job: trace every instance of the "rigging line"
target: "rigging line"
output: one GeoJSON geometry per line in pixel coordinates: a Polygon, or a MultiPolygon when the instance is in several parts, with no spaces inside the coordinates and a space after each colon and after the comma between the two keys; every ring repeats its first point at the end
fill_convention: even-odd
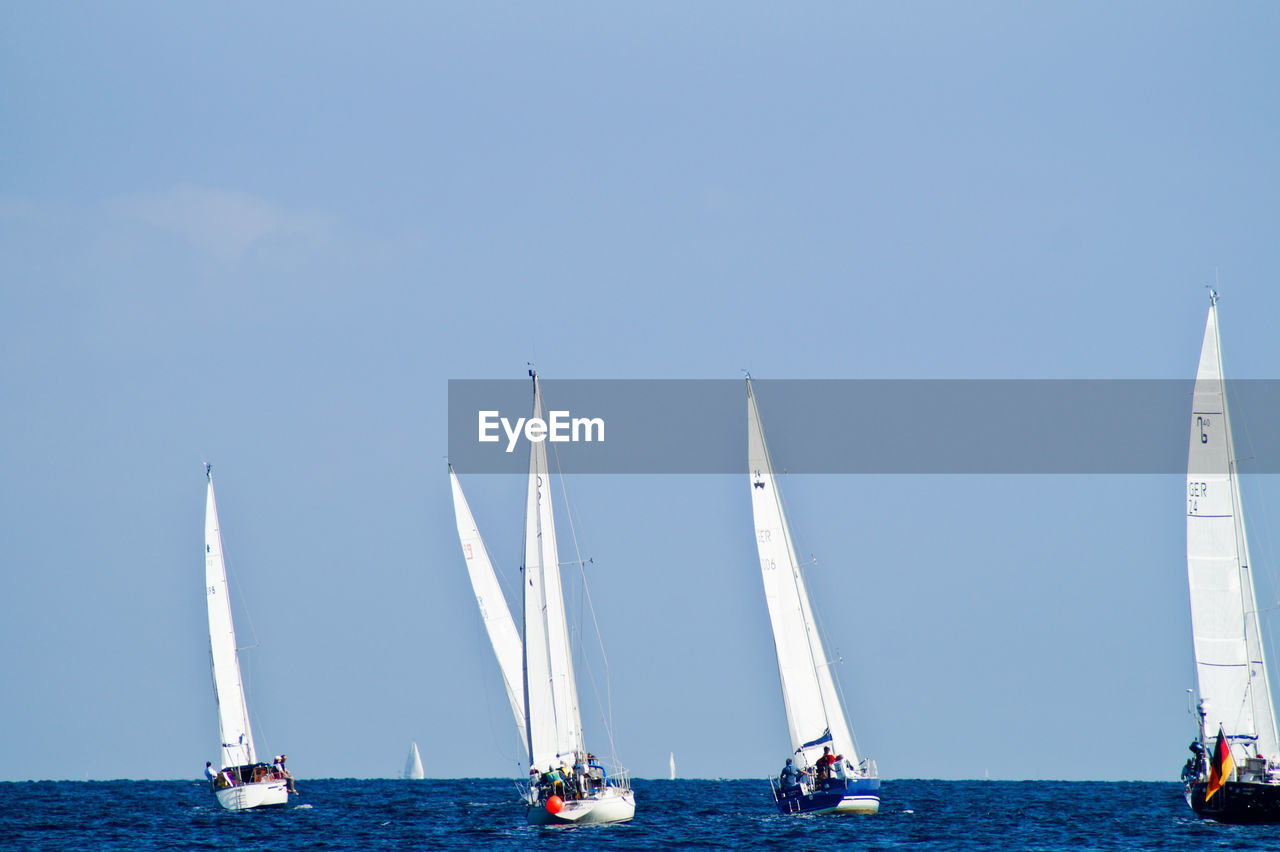
{"type": "MultiPolygon", "coordinates": [[[[232,570],[232,562],[221,532],[221,521],[219,516],[217,530],[218,542],[221,549],[224,575],[229,577],[235,588],[235,597],[239,602],[239,607],[247,622],[252,639],[252,644],[242,647],[236,646],[236,667],[241,683],[242,701],[245,711],[245,727],[247,732],[257,727],[264,743],[267,739],[265,732],[261,727],[261,720],[250,707],[250,696],[256,694],[256,690],[245,675],[246,662],[249,662],[252,655],[245,653],[243,662],[240,654],[258,648],[260,644],[248,605],[248,600],[240,585],[237,572],[232,570]]],[[[234,618],[232,614],[232,631],[235,636],[234,618]]],[[[230,602],[228,600],[228,610],[230,615],[230,602]]],[[[257,747],[254,742],[255,753],[257,747]]]]}
{"type": "Polygon", "coordinates": [[[234,584],[239,607],[247,622],[252,639],[252,644],[236,648],[237,652],[257,648],[260,644],[248,605],[248,599],[243,592],[238,579],[238,573],[231,569],[232,563],[222,535],[219,522],[218,535],[222,551],[224,570],[234,584]]]}
{"type": "MultiPolygon", "coordinates": [[[[614,742],[612,697],[611,692],[611,674],[602,636],[591,596],[579,545],[571,502],[568,496],[563,473],[558,454],[558,447],[553,447],[557,474],[560,482],[570,530],[582,582],[582,590],[590,612],[605,673],[606,700],[604,707],[606,714],[606,735],[609,742],[611,754],[616,757],[616,748],[614,742]]],[[[597,685],[591,673],[588,661],[589,677],[599,705],[600,699],[597,685]]],[[[585,662],[587,656],[584,652],[583,657],[585,662]]]]}
{"type": "MultiPolygon", "coordinates": [[[[1214,336],[1217,361],[1217,389],[1222,401],[1223,420],[1228,468],[1228,481],[1234,519],[1237,573],[1240,580],[1241,607],[1245,614],[1244,637],[1247,654],[1249,650],[1250,623],[1259,654],[1263,653],[1260,621],[1257,616],[1256,593],[1253,581],[1253,572],[1248,554],[1247,532],[1245,528],[1239,491],[1239,476],[1225,385],[1225,367],[1223,362],[1220,329],[1215,305],[1212,309],[1214,320],[1214,336]]],[[[1267,666],[1264,661],[1260,675],[1265,694],[1265,708],[1268,718],[1268,730],[1273,749],[1278,737],[1271,696],[1267,666]]],[[[1248,701],[1254,711],[1255,733],[1257,729],[1258,707],[1254,688],[1254,674],[1251,664],[1247,670],[1244,700],[1248,701]]]]}
{"type": "MultiPolygon", "coordinates": [[[[1261,562],[1265,567],[1263,573],[1269,584],[1269,591],[1274,601],[1277,595],[1277,582],[1274,555],[1275,551],[1269,524],[1263,523],[1261,548],[1262,554],[1261,562]]],[[[1252,439],[1246,408],[1239,411],[1239,422],[1244,432],[1246,445],[1252,457],[1256,457],[1256,448],[1252,439]]],[[[1265,489],[1254,489],[1251,500],[1261,508],[1259,512],[1250,512],[1251,516],[1265,518],[1270,516],[1265,504],[1265,489]]],[[[1266,632],[1266,640],[1272,661],[1280,659],[1276,652],[1274,631],[1269,629],[1266,632]]],[[[1280,599],[1276,604],[1257,610],[1261,613],[1270,613],[1280,607],[1280,599]]],[[[1249,569],[1251,576],[1256,576],[1255,570],[1257,562],[1251,558],[1249,569]]],[[[1269,671],[1267,671],[1268,678],[1268,701],[1270,701],[1269,671]]],[[[1267,664],[1264,660],[1263,667],[1267,670],[1267,664]]],[[[1255,586],[1255,606],[1257,591],[1255,586]]],[[[1261,633],[1261,623],[1259,629],[1261,633]]]]}

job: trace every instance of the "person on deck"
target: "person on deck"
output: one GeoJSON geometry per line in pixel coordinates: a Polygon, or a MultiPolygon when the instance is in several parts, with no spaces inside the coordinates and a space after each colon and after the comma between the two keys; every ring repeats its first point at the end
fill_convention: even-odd
{"type": "Polygon", "coordinates": [[[279,770],[287,781],[287,791],[297,796],[298,792],[291,774],[285,765],[287,759],[287,755],[281,753],[278,764],[279,770]]]}
{"type": "Polygon", "coordinates": [[[832,754],[829,746],[824,746],[824,751],[822,756],[817,760],[817,779],[819,782],[826,781],[831,775],[832,765],[836,762],[837,758],[832,754]]]}
{"type": "Polygon", "coordinates": [[[214,770],[212,768],[211,762],[206,762],[206,765],[204,773],[207,780],[211,782],[216,778],[218,773],[214,770]]]}
{"type": "Polygon", "coordinates": [[[796,767],[792,758],[788,758],[779,778],[780,784],[784,792],[798,788],[804,776],[811,775],[811,770],[796,767]]]}
{"type": "Polygon", "coordinates": [[[544,780],[550,783],[553,795],[559,796],[563,800],[564,786],[564,777],[560,770],[553,767],[544,777],[544,780]]]}

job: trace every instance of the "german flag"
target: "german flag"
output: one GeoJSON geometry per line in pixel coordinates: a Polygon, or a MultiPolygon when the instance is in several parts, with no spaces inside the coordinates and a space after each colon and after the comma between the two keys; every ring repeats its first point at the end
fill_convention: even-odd
{"type": "Polygon", "coordinates": [[[1234,771],[1234,762],[1225,735],[1220,725],[1211,761],[1210,772],[1205,794],[1206,802],[1223,786],[1234,771]]]}

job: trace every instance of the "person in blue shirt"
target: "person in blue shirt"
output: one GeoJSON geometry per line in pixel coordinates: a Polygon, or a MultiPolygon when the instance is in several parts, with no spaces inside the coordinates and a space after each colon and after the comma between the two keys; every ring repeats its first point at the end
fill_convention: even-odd
{"type": "Polygon", "coordinates": [[[206,779],[212,782],[215,778],[217,776],[217,772],[212,769],[211,762],[206,762],[206,767],[204,772],[206,779]]]}
{"type": "Polygon", "coordinates": [[[807,769],[802,769],[795,766],[793,759],[788,758],[779,778],[782,787],[784,791],[793,789],[799,787],[800,783],[804,776],[812,775],[812,771],[807,769]]]}

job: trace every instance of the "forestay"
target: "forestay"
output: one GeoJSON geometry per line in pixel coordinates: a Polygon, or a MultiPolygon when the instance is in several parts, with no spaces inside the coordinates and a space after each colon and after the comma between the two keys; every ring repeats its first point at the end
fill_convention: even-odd
{"type": "Polygon", "coordinates": [[[1280,758],[1265,659],[1260,639],[1258,615],[1243,518],[1231,431],[1225,396],[1215,296],[1209,311],[1194,391],[1190,431],[1187,483],[1187,561],[1198,685],[1205,714],[1205,734],[1211,738],[1220,727],[1238,743],[1257,737],[1258,753],[1273,758],[1280,758]]]}
{"type": "Polygon", "coordinates": [[[804,578],[797,560],[773,470],[751,384],[748,379],[749,478],[756,535],[767,605],[772,626],[785,708],[793,752],[802,754],[805,763],[814,763],[828,745],[856,766],[859,761],[814,618],[804,578]]]}
{"type": "Polygon", "coordinates": [[[467,568],[483,622],[499,664],[504,684],[522,743],[528,748],[524,703],[524,676],[522,668],[522,642],[499,584],[493,566],[455,472],[450,465],[450,474],[457,527],[467,568]]]}
{"type": "Polygon", "coordinates": [[[219,720],[222,762],[222,768],[256,763],[256,758],[238,656],[230,603],[222,542],[211,472],[206,470],[208,479],[205,532],[206,554],[206,589],[209,623],[212,669],[219,720]]]}

